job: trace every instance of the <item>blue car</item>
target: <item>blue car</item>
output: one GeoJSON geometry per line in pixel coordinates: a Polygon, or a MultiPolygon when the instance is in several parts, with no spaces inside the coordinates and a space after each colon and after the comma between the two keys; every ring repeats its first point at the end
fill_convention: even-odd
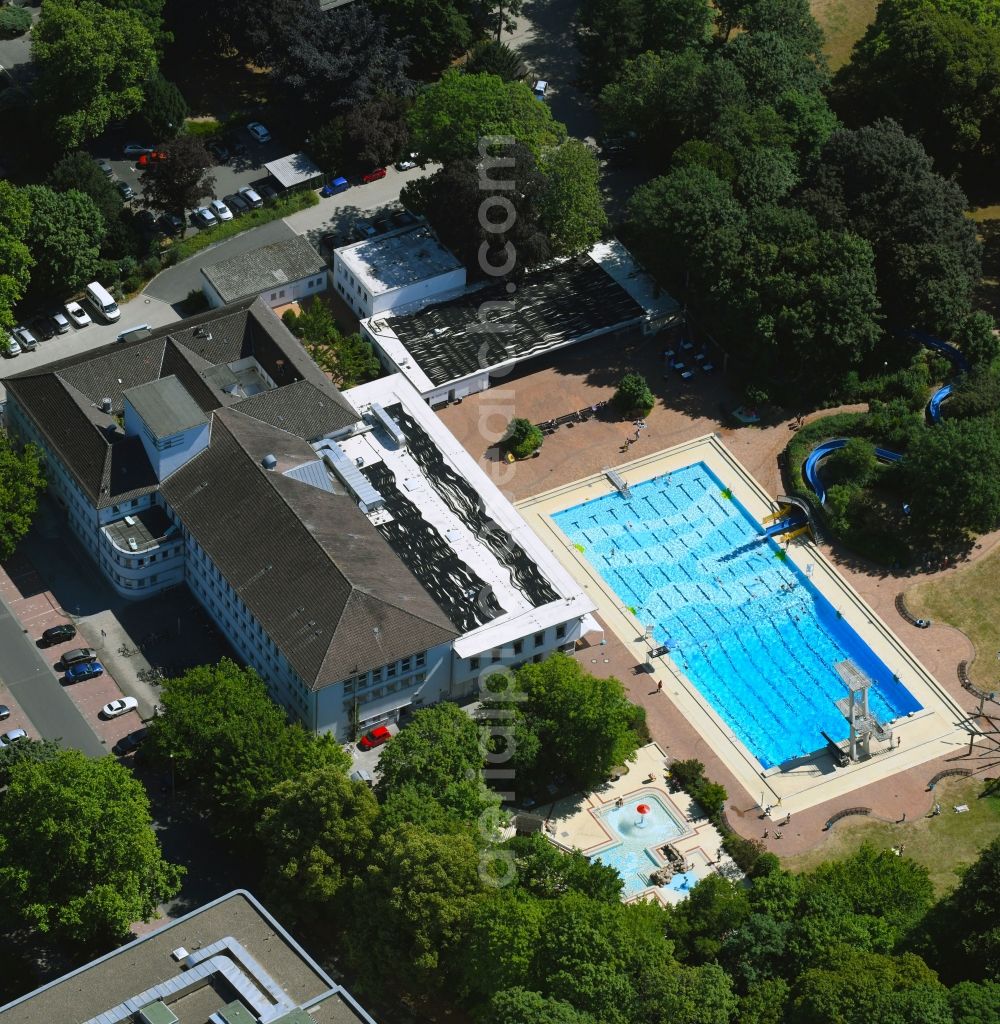
{"type": "Polygon", "coordinates": [[[319,194],[324,197],[329,197],[347,190],[350,188],[350,184],[346,178],[342,177],[337,177],[328,184],[323,186],[319,194]]]}
{"type": "Polygon", "coordinates": [[[85,662],[74,665],[67,669],[65,675],[67,682],[74,683],[83,681],[100,676],[104,673],[104,669],[101,663],[97,661],[85,662]]]}

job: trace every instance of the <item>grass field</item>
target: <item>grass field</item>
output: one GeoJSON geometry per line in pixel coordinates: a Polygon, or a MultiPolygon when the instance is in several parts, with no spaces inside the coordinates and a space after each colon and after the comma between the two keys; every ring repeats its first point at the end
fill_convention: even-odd
{"type": "Polygon", "coordinates": [[[789,858],[782,858],[782,866],[795,871],[810,870],[821,863],[852,854],[865,840],[881,850],[904,845],[904,854],[927,868],[938,898],[956,886],[961,869],[975,862],[981,849],[1000,836],[1000,796],[981,797],[984,782],[980,779],[956,779],[942,782],[928,798],[928,802],[937,799],[943,811],[939,816],[922,818],[902,825],[849,817],[836,825],[827,841],[818,849],[789,858]],[[970,809],[968,813],[956,813],[953,806],[967,804],[970,809]]]}
{"type": "Polygon", "coordinates": [[[1000,647],[1000,589],[995,585],[1000,571],[1000,550],[996,550],[970,566],[963,566],[942,579],[921,584],[906,592],[906,603],[913,615],[947,623],[963,631],[975,646],[976,656],[970,670],[970,676],[975,683],[988,690],[995,689],[999,667],[996,660],[1000,647]]]}
{"type": "Polygon", "coordinates": [[[874,18],[878,0],[813,0],[811,7],[813,14],[823,29],[826,36],[825,51],[833,71],[848,61],[854,45],[874,18]]]}

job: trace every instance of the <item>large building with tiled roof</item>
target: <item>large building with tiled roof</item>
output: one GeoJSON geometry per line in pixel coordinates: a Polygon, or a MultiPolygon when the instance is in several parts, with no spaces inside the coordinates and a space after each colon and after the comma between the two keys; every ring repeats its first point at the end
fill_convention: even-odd
{"type": "Polygon", "coordinates": [[[360,728],[396,719],[409,708],[473,693],[480,673],[569,646],[593,625],[593,606],[407,381],[397,374],[341,394],[267,306],[258,298],[156,330],[143,339],[113,344],[7,377],[6,423],[14,435],[44,448],[50,488],[77,536],[121,596],[144,599],[185,582],[242,658],[267,680],[273,696],[309,727],[347,738],[360,728]]]}

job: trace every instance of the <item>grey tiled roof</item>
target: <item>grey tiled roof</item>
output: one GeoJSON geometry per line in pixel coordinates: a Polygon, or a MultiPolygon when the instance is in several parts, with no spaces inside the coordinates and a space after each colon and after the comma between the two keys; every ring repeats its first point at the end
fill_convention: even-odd
{"type": "Polygon", "coordinates": [[[211,445],[163,483],[164,496],[308,686],[316,689],[455,638],[456,632],[441,610],[341,487],[330,493],[284,475],[284,470],[316,458],[305,441],[231,408],[214,413],[211,445]],[[263,470],[261,459],[271,453],[278,459],[275,471],[263,470]]]}
{"type": "Polygon", "coordinates": [[[226,304],[246,297],[285,286],[290,283],[326,272],[326,264],[315,249],[301,236],[296,235],[238,255],[232,258],[210,266],[201,268],[201,272],[226,304]]]}
{"type": "Polygon", "coordinates": [[[175,375],[167,375],[131,389],[124,396],[156,438],[164,438],[196,426],[206,424],[208,417],[175,375]]]}
{"type": "Polygon", "coordinates": [[[314,440],[355,423],[360,417],[351,410],[346,410],[312,382],[303,380],[285,387],[261,393],[242,400],[232,407],[239,411],[310,441],[314,440]]]}
{"type": "MultiPolygon", "coordinates": [[[[117,342],[86,352],[79,352],[36,369],[29,369],[4,380],[9,394],[34,421],[51,449],[73,475],[98,509],[155,490],[155,478],[148,460],[130,440],[117,454],[114,450],[126,440],[115,418],[124,412],[124,392],[173,374],[205,413],[239,402],[242,396],[230,396],[212,384],[210,367],[253,356],[280,388],[307,380],[316,394],[314,406],[324,403],[324,423],[347,424],[361,418],[262,300],[250,300],[155,330],[149,338],[122,343],[117,342]],[[111,400],[112,415],[101,413],[100,406],[105,397],[111,400]]],[[[283,415],[286,408],[302,416],[309,405],[301,396],[308,392],[304,387],[287,398],[258,403],[265,418],[283,415]]]]}

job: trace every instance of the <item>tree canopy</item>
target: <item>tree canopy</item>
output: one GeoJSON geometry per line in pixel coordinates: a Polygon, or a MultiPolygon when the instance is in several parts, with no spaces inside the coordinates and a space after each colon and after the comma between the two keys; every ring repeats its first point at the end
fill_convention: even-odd
{"type": "Polygon", "coordinates": [[[535,98],[530,88],[522,82],[507,82],[492,74],[465,75],[455,70],[449,70],[435,83],[425,88],[418,96],[410,115],[413,145],[424,159],[443,163],[476,157],[488,136],[510,137],[528,147],[537,158],[545,147],[561,143],[566,137],[565,126],[554,120],[548,106],[535,98]]]}
{"type": "Polygon", "coordinates": [[[23,759],[10,767],[10,778],[0,818],[0,895],[6,920],[29,925],[88,953],[105,949],[126,937],[133,922],[154,918],[158,905],[176,894],[183,869],[164,862],[152,825],[148,800],[141,784],[110,756],[92,761],[76,750],[65,750],[47,759],[23,759]]]}
{"type": "Polygon", "coordinates": [[[60,144],[72,148],[101,133],[111,120],[127,117],[142,108],[144,84],[157,67],[156,46],[146,20],[130,6],[120,8],[87,0],[55,0],[46,3],[32,34],[32,53],[39,72],[38,95],[60,144]]]}
{"type": "Polygon", "coordinates": [[[0,434],[0,559],[7,559],[15,551],[18,542],[28,533],[37,511],[39,496],[47,485],[43,470],[43,455],[38,447],[30,443],[19,449],[7,432],[3,430],[0,434]]]}
{"type": "Polygon", "coordinates": [[[214,176],[207,172],[214,164],[214,159],[201,138],[191,135],[181,135],[162,145],[161,150],[165,155],[164,159],[150,166],[142,172],[142,183],[146,202],[155,208],[184,217],[186,211],[196,206],[204,196],[210,194],[215,182],[214,176]]]}

